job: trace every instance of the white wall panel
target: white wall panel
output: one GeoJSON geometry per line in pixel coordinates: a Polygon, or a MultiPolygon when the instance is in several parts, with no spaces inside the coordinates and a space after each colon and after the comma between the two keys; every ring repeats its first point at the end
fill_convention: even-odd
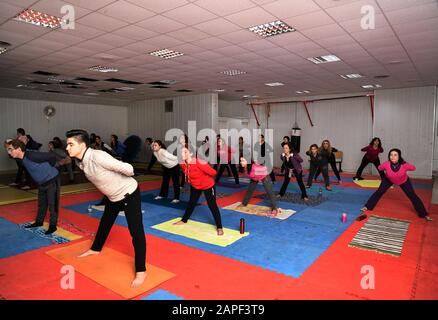
{"type": "Polygon", "coordinates": [[[435,87],[419,87],[415,88],[383,90],[376,91],[376,98],[375,121],[374,129],[375,135],[381,137],[386,152],[393,148],[401,148],[402,154],[406,161],[413,163],[418,169],[409,176],[418,177],[430,178],[432,174],[433,146],[434,107],[435,93],[435,87]]]}
{"type": "MultiPolygon", "coordinates": [[[[202,94],[177,97],[166,99],[158,99],[133,102],[128,108],[128,125],[130,132],[134,132],[141,136],[143,140],[147,137],[151,137],[154,139],[160,139],[164,141],[166,131],[172,128],[178,128],[186,132],[188,128],[188,121],[196,121],[197,131],[206,128],[215,128],[218,114],[218,98],[217,94],[202,94]],[[173,99],[173,112],[169,113],[165,113],[164,101],[173,99]]],[[[141,160],[148,160],[148,154],[142,151],[141,160]]]]}
{"type": "MultiPolygon", "coordinates": [[[[16,128],[22,127],[37,141],[43,144],[42,150],[47,150],[47,144],[54,136],[58,136],[64,139],[66,131],[75,128],[81,128],[100,135],[104,141],[109,142],[111,134],[115,133],[122,139],[126,138],[127,130],[127,108],[123,106],[115,106],[71,103],[51,101],[0,98],[0,133],[3,140],[16,137],[16,128]],[[43,114],[43,108],[48,105],[53,105],[56,109],[56,115],[48,121],[43,114]]],[[[3,147],[0,152],[0,171],[15,169],[16,167],[15,162],[10,160],[7,154],[3,147]]]]}

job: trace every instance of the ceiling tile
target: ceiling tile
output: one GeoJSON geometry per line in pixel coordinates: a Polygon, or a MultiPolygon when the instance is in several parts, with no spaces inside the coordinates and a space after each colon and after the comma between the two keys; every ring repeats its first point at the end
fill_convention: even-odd
{"type": "Polygon", "coordinates": [[[292,1],[288,0],[279,0],[277,1],[263,5],[262,6],[265,10],[280,19],[282,19],[302,15],[314,11],[318,11],[322,9],[312,1],[306,0],[296,0],[292,1]]]}
{"type": "Polygon", "coordinates": [[[113,3],[100,9],[98,12],[107,16],[115,18],[130,23],[134,23],[145,19],[154,16],[156,13],[130,3],[126,1],[119,0],[119,1],[113,3]]]}
{"type": "Polygon", "coordinates": [[[108,32],[121,28],[127,25],[127,23],[120,20],[109,17],[96,12],[94,12],[90,14],[77,20],[78,23],[100,30],[108,32]]]}
{"type": "Polygon", "coordinates": [[[210,35],[197,29],[191,27],[187,27],[187,28],[180,29],[176,31],[169,32],[168,35],[174,38],[184,42],[189,42],[199,40],[210,37],[210,35]]]}
{"type": "Polygon", "coordinates": [[[244,28],[248,28],[254,26],[278,20],[276,17],[259,7],[256,7],[251,9],[246,10],[230,15],[226,16],[226,19],[244,28]]]}
{"type": "Polygon", "coordinates": [[[214,36],[224,34],[228,34],[241,29],[240,28],[240,27],[222,18],[219,18],[211,20],[192,26],[204,32],[214,36]]]}
{"type": "Polygon", "coordinates": [[[207,21],[212,20],[217,18],[216,15],[208,11],[193,4],[187,4],[189,5],[182,6],[167,12],[163,13],[163,15],[178,22],[182,23],[186,25],[193,25],[201,23],[207,21]]]}
{"type": "Polygon", "coordinates": [[[157,32],[151,31],[135,25],[128,25],[128,26],[118,29],[112,32],[112,33],[117,35],[135,40],[144,40],[155,36],[159,34],[157,32]]]}
{"type": "Polygon", "coordinates": [[[240,1],[232,0],[219,0],[221,1],[213,0],[199,0],[194,2],[195,4],[216,14],[222,16],[224,16],[257,6],[249,0],[238,0],[240,1]]]}
{"type": "Polygon", "coordinates": [[[136,23],[136,25],[151,31],[159,33],[165,33],[187,27],[183,24],[175,21],[166,17],[159,15],[156,16],[152,17],[144,20],[140,22],[136,23]]]}
{"type": "Polygon", "coordinates": [[[185,0],[167,0],[163,1],[157,0],[126,0],[129,2],[155,12],[160,13],[171,10],[178,7],[188,4],[189,2],[185,0]]]}

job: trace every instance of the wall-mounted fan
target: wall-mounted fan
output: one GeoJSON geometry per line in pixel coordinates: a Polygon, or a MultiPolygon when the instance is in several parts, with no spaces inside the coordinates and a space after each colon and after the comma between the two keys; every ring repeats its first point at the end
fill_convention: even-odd
{"type": "Polygon", "coordinates": [[[50,105],[49,105],[44,108],[43,113],[44,115],[47,119],[48,120],[56,114],[56,110],[54,106],[50,105]]]}

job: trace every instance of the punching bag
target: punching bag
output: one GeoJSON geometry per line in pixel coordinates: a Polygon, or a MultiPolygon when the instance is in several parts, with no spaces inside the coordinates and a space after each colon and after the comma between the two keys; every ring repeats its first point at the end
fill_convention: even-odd
{"type": "Polygon", "coordinates": [[[293,148],[296,152],[300,152],[301,133],[301,129],[297,127],[293,127],[291,131],[291,143],[293,148]]]}

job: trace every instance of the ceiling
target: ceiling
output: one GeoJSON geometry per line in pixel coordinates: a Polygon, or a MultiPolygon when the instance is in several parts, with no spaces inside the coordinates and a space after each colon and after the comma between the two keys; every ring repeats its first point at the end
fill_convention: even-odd
{"type": "Polygon", "coordinates": [[[0,55],[0,87],[18,89],[16,85],[25,85],[18,90],[31,90],[51,91],[77,95],[96,94],[103,98],[113,98],[127,101],[210,92],[217,89],[223,89],[219,96],[225,99],[242,99],[242,95],[256,95],[261,98],[298,96],[295,91],[309,90],[311,95],[365,91],[361,85],[380,84],[384,88],[399,88],[438,84],[438,1],[432,0],[130,0],[123,1],[105,0],[0,0],[0,40],[12,44],[7,51],[0,55]],[[75,30],[51,29],[20,22],[13,19],[22,9],[30,8],[60,17],[61,6],[69,3],[75,8],[75,30]],[[297,30],[265,39],[255,34],[247,28],[280,19],[297,30]],[[372,30],[362,30],[361,25],[361,7],[369,4],[375,11],[376,27],[372,30]],[[168,60],[153,56],[147,53],[164,48],[180,52],[185,55],[168,60]],[[316,65],[306,58],[334,54],[342,61],[316,65]],[[96,65],[115,67],[120,71],[114,73],[104,73],[87,70],[96,65]],[[59,74],[59,78],[73,82],[61,83],[47,79],[48,75],[36,75],[36,70],[59,74]],[[148,83],[175,79],[177,83],[155,89],[148,83]],[[344,80],[340,74],[361,73],[364,78],[344,80]],[[219,72],[233,69],[245,71],[243,75],[229,76],[219,72]],[[131,87],[135,90],[117,92],[102,92],[119,87],[131,87]],[[107,81],[110,77],[141,83],[135,84],[107,81]],[[284,86],[270,87],[264,84],[278,81],[284,86]],[[94,82],[74,80],[79,77],[99,80],[94,82]],[[177,92],[182,89],[191,92],[177,92]]]}

